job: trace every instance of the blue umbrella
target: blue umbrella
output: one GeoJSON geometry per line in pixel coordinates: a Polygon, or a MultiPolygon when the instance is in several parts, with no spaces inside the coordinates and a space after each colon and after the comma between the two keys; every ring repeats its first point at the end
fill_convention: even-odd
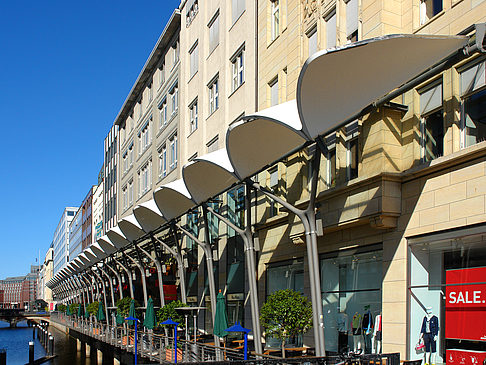
{"type": "Polygon", "coordinates": [[[174,354],[175,359],[174,362],[177,363],[177,327],[179,323],[174,322],[170,317],[169,319],[165,321],[160,323],[160,324],[165,325],[174,325],[174,350],[175,356],[174,354]]]}
{"type": "MultiPolygon", "coordinates": [[[[137,324],[139,320],[136,318],[131,316],[126,318],[125,319],[125,320],[134,322],[135,324],[135,344],[134,342],[135,350],[135,364],[137,364],[137,328],[137,324]]],[[[128,340],[127,343],[128,345],[128,340]]]]}
{"type": "Polygon", "coordinates": [[[240,323],[236,322],[236,324],[224,330],[224,331],[229,332],[243,332],[244,334],[244,360],[247,360],[247,341],[248,333],[252,330],[244,328],[243,328],[240,323]]]}

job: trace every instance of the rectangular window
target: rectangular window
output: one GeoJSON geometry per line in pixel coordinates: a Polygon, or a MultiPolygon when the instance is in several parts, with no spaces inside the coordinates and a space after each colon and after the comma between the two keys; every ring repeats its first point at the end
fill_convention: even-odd
{"type": "Polygon", "coordinates": [[[179,40],[178,40],[173,44],[172,48],[173,52],[173,67],[178,63],[179,59],[180,49],[179,44],[179,40]]]}
{"type": "Polygon", "coordinates": [[[276,188],[278,185],[278,168],[275,168],[269,171],[269,184],[270,188],[276,188]]]}
{"type": "Polygon", "coordinates": [[[198,12],[198,0],[189,0],[186,4],[186,10],[187,8],[186,15],[186,26],[188,26],[190,25],[197,14],[198,12]]]}
{"type": "Polygon", "coordinates": [[[349,0],[346,4],[346,28],[347,40],[355,43],[358,39],[358,0],[349,0]]]}
{"type": "Polygon", "coordinates": [[[193,77],[196,73],[198,70],[198,44],[197,40],[195,44],[194,44],[189,52],[190,56],[190,77],[193,77]]]}
{"type": "MultiPolygon", "coordinates": [[[[278,167],[276,167],[268,171],[269,173],[269,186],[273,191],[273,192],[277,194],[278,192],[278,183],[279,179],[278,172],[278,167]]],[[[278,203],[273,200],[274,199],[269,199],[270,206],[269,209],[269,217],[273,217],[277,215],[278,215],[278,203]]]]}
{"type": "Polygon", "coordinates": [[[426,22],[437,14],[442,11],[443,7],[443,1],[441,0],[421,0],[420,3],[420,7],[419,11],[420,15],[420,25],[422,25],[426,23],[426,22]]]}
{"type": "Polygon", "coordinates": [[[170,163],[169,165],[171,170],[176,168],[177,166],[177,136],[176,134],[170,138],[169,141],[169,148],[170,152],[169,155],[170,163]]]}
{"type": "Polygon", "coordinates": [[[337,26],[336,17],[336,11],[335,9],[325,18],[326,44],[326,49],[332,48],[336,46],[336,30],[337,26]]]}
{"type": "Polygon", "coordinates": [[[212,139],[212,140],[207,143],[207,149],[208,153],[213,152],[217,150],[218,150],[219,138],[218,136],[217,136],[212,139]]]}
{"type": "Polygon", "coordinates": [[[211,53],[216,47],[219,43],[219,10],[213,17],[210,23],[209,24],[209,53],[211,53]]]}
{"type": "Polygon", "coordinates": [[[420,91],[420,97],[421,129],[421,156],[423,161],[430,161],[438,157],[443,156],[444,151],[443,150],[444,128],[442,104],[443,103],[442,82],[428,87],[424,90],[420,91]]]}
{"type": "Polygon", "coordinates": [[[231,60],[232,66],[232,91],[235,91],[238,87],[242,85],[244,81],[244,48],[234,55],[231,60]]]}
{"type": "Polygon", "coordinates": [[[177,112],[178,108],[178,99],[179,95],[178,90],[178,84],[176,83],[171,89],[169,92],[171,107],[171,115],[173,115],[177,112]]]}
{"type": "Polygon", "coordinates": [[[317,27],[311,30],[311,31],[308,35],[308,57],[309,57],[318,51],[318,42],[317,31],[317,27]]]}
{"type": "Polygon", "coordinates": [[[130,146],[128,148],[128,156],[129,166],[131,167],[133,165],[134,157],[134,146],[133,141],[130,146]]]}
{"type": "Polygon", "coordinates": [[[358,175],[359,152],[358,145],[358,138],[359,128],[358,121],[354,121],[346,126],[345,130],[347,142],[346,141],[347,151],[346,157],[347,163],[347,181],[354,179],[359,176],[358,175]]]}
{"type": "Polygon", "coordinates": [[[337,167],[336,162],[336,134],[334,133],[326,138],[325,142],[327,146],[326,161],[327,159],[326,178],[326,182],[328,189],[336,186],[337,167]]]}
{"type": "Polygon", "coordinates": [[[159,122],[159,128],[166,125],[168,120],[167,103],[167,101],[165,97],[159,105],[159,117],[160,115],[159,122]]]}
{"type": "Polygon", "coordinates": [[[279,0],[271,0],[271,39],[272,41],[278,37],[279,33],[280,17],[279,0]]]}
{"type": "Polygon", "coordinates": [[[159,68],[159,87],[163,85],[165,82],[165,66],[163,63],[159,68]]]}
{"type": "Polygon", "coordinates": [[[133,201],[133,180],[131,180],[128,184],[128,204],[131,205],[132,205],[133,201]]]}
{"type": "Polygon", "coordinates": [[[150,117],[150,119],[139,133],[139,141],[140,149],[139,154],[142,154],[148,147],[151,143],[150,123],[151,119],[150,117]]]}
{"type": "Polygon", "coordinates": [[[139,180],[139,196],[141,196],[145,194],[151,188],[152,182],[151,183],[152,177],[151,170],[152,166],[152,162],[151,160],[143,166],[140,170],[138,174],[139,180]]]}
{"type": "Polygon", "coordinates": [[[128,205],[128,190],[126,185],[122,190],[122,197],[123,205],[123,209],[127,209],[128,205]]]}
{"type": "Polygon", "coordinates": [[[232,23],[234,24],[245,10],[245,0],[232,0],[232,23]]]}
{"type": "Polygon", "coordinates": [[[189,107],[190,121],[190,133],[194,132],[198,127],[198,102],[196,98],[195,102],[194,100],[189,107]]]}
{"type": "Polygon", "coordinates": [[[209,93],[209,113],[211,114],[217,110],[219,106],[219,83],[218,76],[216,76],[216,78],[208,85],[209,93]]]}
{"type": "Polygon", "coordinates": [[[159,152],[159,177],[165,177],[167,174],[167,150],[165,144],[159,152]]]}
{"type": "Polygon", "coordinates": [[[147,87],[148,89],[148,94],[149,104],[152,101],[153,97],[153,93],[152,82],[150,82],[147,87]]]}
{"type": "Polygon", "coordinates": [[[279,87],[278,78],[276,78],[271,82],[269,83],[270,89],[270,106],[273,106],[278,105],[279,101],[279,87]]]}
{"type": "Polygon", "coordinates": [[[129,165],[128,151],[126,151],[123,155],[123,172],[126,173],[128,171],[129,165]]]}

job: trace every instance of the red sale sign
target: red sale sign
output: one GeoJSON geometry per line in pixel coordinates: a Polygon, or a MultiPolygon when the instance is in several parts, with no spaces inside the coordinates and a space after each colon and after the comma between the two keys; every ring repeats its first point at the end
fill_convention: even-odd
{"type": "Polygon", "coordinates": [[[482,365],[486,359],[486,352],[465,350],[453,349],[446,349],[446,361],[447,365],[482,365]]]}
{"type": "Polygon", "coordinates": [[[446,271],[446,317],[445,334],[447,339],[458,339],[480,341],[486,341],[486,284],[479,284],[486,282],[486,267],[474,268],[451,270],[446,271]]]}

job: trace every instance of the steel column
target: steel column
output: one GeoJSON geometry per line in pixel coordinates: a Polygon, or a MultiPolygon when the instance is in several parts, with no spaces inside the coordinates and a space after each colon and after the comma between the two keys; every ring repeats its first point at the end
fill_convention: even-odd
{"type": "MultiPolygon", "coordinates": [[[[115,258],[112,259],[124,270],[127,275],[129,284],[130,296],[133,300],[134,299],[133,284],[132,273],[130,269],[129,269],[119,261],[115,258]]],[[[121,289],[122,291],[122,288],[121,289]]]]}
{"type": "Polygon", "coordinates": [[[141,263],[139,263],[139,262],[128,255],[126,255],[137,267],[141,273],[142,283],[143,294],[144,300],[144,305],[146,308],[147,304],[147,296],[146,279],[145,270],[141,263]]]}

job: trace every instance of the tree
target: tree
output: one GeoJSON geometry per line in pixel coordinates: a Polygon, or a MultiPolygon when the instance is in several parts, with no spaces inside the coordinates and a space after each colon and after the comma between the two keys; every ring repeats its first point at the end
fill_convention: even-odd
{"type": "MultiPolygon", "coordinates": [[[[128,297],[124,297],[124,298],[117,301],[116,303],[117,309],[117,313],[121,315],[123,318],[128,317],[129,311],[130,306],[132,298],[128,297]]],[[[141,305],[139,303],[136,299],[135,302],[135,308],[137,308],[141,305]]],[[[137,315],[138,317],[138,312],[137,315]]]]}
{"type": "Polygon", "coordinates": [[[176,308],[183,307],[187,307],[187,304],[185,304],[179,300],[175,300],[177,301],[172,301],[167,304],[161,308],[157,312],[157,322],[159,323],[168,320],[170,317],[174,322],[179,323],[178,327],[182,328],[185,327],[184,319],[184,315],[174,309],[176,308]]]}
{"type": "Polygon", "coordinates": [[[58,304],[57,307],[57,309],[58,311],[63,313],[66,312],[66,307],[67,309],[66,305],[62,304],[58,304]]]}
{"type": "Polygon", "coordinates": [[[96,302],[89,303],[87,307],[87,310],[90,315],[96,316],[96,315],[98,311],[99,302],[98,301],[94,301],[96,302]]]}
{"type": "Polygon", "coordinates": [[[73,303],[69,305],[69,307],[71,314],[76,314],[77,311],[79,306],[79,303],[73,303]]]}
{"type": "Polygon", "coordinates": [[[290,289],[276,291],[268,297],[260,312],[260,321],[267,334],[280,340],[282,349],[282,357],[285,357],[285,342],[290,338],[306,332],[312,327],[312,305],[306,297],[295,291],[290,289]]]}

